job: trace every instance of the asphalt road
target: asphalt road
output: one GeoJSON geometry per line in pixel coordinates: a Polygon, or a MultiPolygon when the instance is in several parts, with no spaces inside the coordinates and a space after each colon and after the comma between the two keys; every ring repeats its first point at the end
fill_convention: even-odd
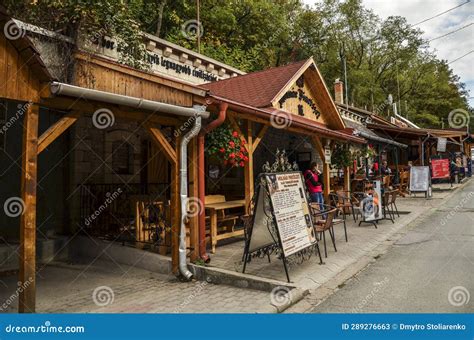
{"type": "Polygon", "coordinates": [[[473,313],[474,311],[474,180],[471,181],[447,200],[444,205],[432,213],[416,220],[409,230],[389,251],[370,266],[349,281],[338,291],[313,309],[314,313],[473,313]]]}

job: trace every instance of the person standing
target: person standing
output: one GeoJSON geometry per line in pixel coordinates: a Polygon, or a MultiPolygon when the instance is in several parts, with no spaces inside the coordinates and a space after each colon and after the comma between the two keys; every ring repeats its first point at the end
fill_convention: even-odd
{"type": "Polygon", "coordinates": [[[320,180],[321,174],[318,163],[312,162],[309,169],[305,171],[304,176],[306,185],[310,194],[312,202],[318,203],[320,205],[320,209],[323,210],[322,204],[324,204],[323,191],[322,184],[320,180]]]}

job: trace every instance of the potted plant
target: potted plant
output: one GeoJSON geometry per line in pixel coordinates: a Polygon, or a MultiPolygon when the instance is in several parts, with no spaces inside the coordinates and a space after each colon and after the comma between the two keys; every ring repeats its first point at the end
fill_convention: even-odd
{"type": "Polygon", "coordinates": [[[338,169],[342,169],[353,165],[353,157],[348,145],[337,144],[332,152],[331,163],[332,167],[338,169]]]}
{"type": "Polygon", "coordinates": [[[223,163],[223,165],[235,167],[244,167],[249,158],[248,157],[248,152],[245,146],[245,140],[242,139],[238,132],[233,130],[228,124],[224,124],[209,133],[206,137],[206,152],[210,157],[214,157],[223,163]]]}

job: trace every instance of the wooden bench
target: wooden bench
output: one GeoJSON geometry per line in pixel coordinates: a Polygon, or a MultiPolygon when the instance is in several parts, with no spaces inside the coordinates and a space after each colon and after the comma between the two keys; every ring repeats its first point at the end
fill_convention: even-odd
{"type": "Polygon", "coordinates": [[[207,234],[210,238],[211,244],[211,253],[215,253],[215,250],[218,240],[244,235],[244,229],[235,230],[236,221],[238,220],[243,213],[243,211],[235,212],[229,212],[229,210],[233,210],[245,207],[245,200],[230,201],[226,201],[225,196],[221,195],[210,195],[205,197],[205,209],[210,213],[206,217],[206,223],[209,227],[207,234]]]}

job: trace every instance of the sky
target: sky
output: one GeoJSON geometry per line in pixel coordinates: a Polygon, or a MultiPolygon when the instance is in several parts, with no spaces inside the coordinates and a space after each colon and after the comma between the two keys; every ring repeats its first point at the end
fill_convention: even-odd
{"type": "MultiPolygon", "coordinates": [[[[431,39],[438,37],[467,25],[472,25],[448,36],[434,40],[430,44],[431,50],[435,51],[438,58],[446,60],[450,62],[472,51],[470,54],[450,64],[451,67],[456,74],[460,76],[461,81],[465,83],[466,87],[469,91],[469,102],[471,107],[474,107],[474,24],[474,0],[470,0],[470,2],[464,5],[438,17],[415,26],[424,31],[424,38],[431,39]]],[[[365,7],[373,10],[375,14],[384,19],[390,16],[404,16],[410,24],[415,24],[468,1],[469,0],[362,0],[365,7]]],[[[312,5],[319,0],[302,0],[305,4],[312,5]]]]}

